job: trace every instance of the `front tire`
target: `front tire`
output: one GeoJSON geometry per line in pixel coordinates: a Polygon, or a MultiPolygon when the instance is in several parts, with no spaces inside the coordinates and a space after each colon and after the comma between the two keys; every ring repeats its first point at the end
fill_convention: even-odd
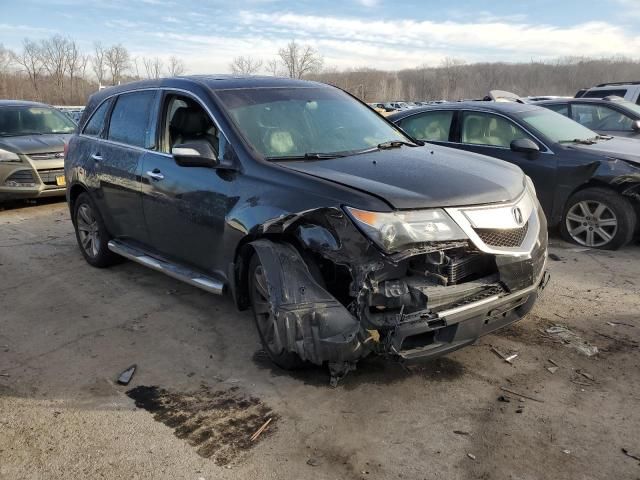
{"type": "Polygon", "coordinates": [[[81,251],[87,263],[95,267],[102,268],[112,265],[118,261],[119,257],[114,253],[108,249],[108,243],[111,238],[107,231],[99,211],[90,197],[88,193],[84,192],[78,196],[74,204],[73,213],[73,222],[77,241],[81,251]]]}
{"type": "Polygon", "coordinates": [[[635,230],[637,220],[635,212],[631,203],[628,199],[613,191],[596,187],[583,190],[578,192],[571,197],[567,203],[561,224],[561,233],[565,240],[584,246],[592,248],[611,250],[616,250],[626,245],[632,240],[635,230]]]}
{"type": "Polygon", "coordinates": [[[267,354],[273,363],[286,370],[296,369],[304,364],[296,353],[288,351],[285,344],[286,340],[285,332],[280,332],[275,318],[271,310],[270,299],[265,271],[260,262],[258,255],[254,254],[251,259],[248,278],[250,299],[255,322],[262,345],[267,354]]]}

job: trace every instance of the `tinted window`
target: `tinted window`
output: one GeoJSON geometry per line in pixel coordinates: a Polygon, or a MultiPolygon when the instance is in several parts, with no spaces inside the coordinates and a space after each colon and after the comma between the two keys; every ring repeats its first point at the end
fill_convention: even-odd
{"type": "Polygon", "coordinates": [[[548,109],[561,114],[568,117],[569,116],[568,105],[569,104],[558,104],[554,105],[543,105],[548,109]]]}
{"type": "Polygon", "coordinates": [[[603,98],[609,96],[615,96],[624,97],[628,91],[625,89],[603,89],[601,90],[591,90],[586,92],[583,96],[585,98],[603,98]]]}
{"type": "Polygon", "coordinates": [[[530,138],[522,129],[509,120],[493,114],[473,112],[464,112],[462,126],[462,143],[496,146],[500,147],[509,148],[512,141],[521,138],[530,138]]]}
{"type": "Polygon", "coordinates": [[[165,122],[163,126],[164,140],[162,146],[162,150],[169,153],[174,146],[196,140],[204,140],[209,142],[216,153],[219,154],[219,140],[218,131],[214,123],[205,110],[195,101],[187,97],[176,95],[169,95],[164,103],[164,116],[165,122]]]}
{"type": "Polygon", "coordinates": [[[606,106],[587,104],[574,104],[572,107],[572,115],[573,119],[590,129],[595,130],[622,131],[628,131],[632,130],[633,119],[626,115],[606,106]]]}
{"type": "Polygon", "coordinates": [[[597,137],[596,133],[574,121],[564,116],[543,108],[538,108],[532,111],[523,112],[518,115],[519,119],[528,126],[541,133],[546,139],[552,142],[572,142],[577,139],[580,140],[585,140],[597,137]]]}
{"type": "Polygon", "coordinates": [[[149,148],[153,146],[151,126],[151,113],[153,109],[154,101],[156,93],[153,91],[145,91],[119,95],[117,100],[110,119],[108,139],[138,147],[149,148]]]}
{"type": "Polygon", "coordinates": [[[415,138],[422,140],[433,141],[448,141],[453,115],[453,111],[430,111],[409,117],[401,121],[400,125],[404,130],[415,138]]]}
{"type": "Polygon", "coordinates": [[[91,136],[99,136],[103,129],[104,123],[111,101],[104,101],[94,113],[91,118],[87,123],[84,129],[83,134],[91,136]]]}

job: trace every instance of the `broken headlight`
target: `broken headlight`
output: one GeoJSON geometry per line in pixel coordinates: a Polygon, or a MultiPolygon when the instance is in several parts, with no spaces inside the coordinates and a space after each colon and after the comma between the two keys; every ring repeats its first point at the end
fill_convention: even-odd
{"type": "Polygon", "coordinates": [[[387,252],[395,252],[421,243],[443,241],[460,240],[468,238],[462,230],[448,215],[444,210],[438,209],[390,212],[374,212],[360,210],[346,206],[347,213],[364,232],[372,240],[380,247],[387,252]]]}

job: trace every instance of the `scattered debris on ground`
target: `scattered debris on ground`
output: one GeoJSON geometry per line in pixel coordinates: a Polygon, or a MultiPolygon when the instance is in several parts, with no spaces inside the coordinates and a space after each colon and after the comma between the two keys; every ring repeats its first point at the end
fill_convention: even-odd
{"type": "Polygon", "coordinates": [[[135,401],[137,407],[145,409],[154,415],[154,419],[174,429],[174,434],[196,448],[199,455],[206,458],[214,458],[216,464],[223,466],[231,463],[245,451],[258,443],[258,438],[263,439],[274,432],[273,426],[278,417],[256,397],[244,395],[236,385],[226,390],[213,391],[203,384],[200,389],[194,392],[174,392],[154,386],[140,386],[128,391],[127,395],[135,401]]]}
{"type": "Polygon", "coordinates": [[[638,453],[632,452],[625,448],[621,448],[622,452],[627,456],[636,460],[640,461],[640,453],[638,453]]]}
{"type": "Polygon", "coordinates": [[[129,367],[122,372],[119,376],[117,380],[117,383],[121,385],[128,385],[130,382],[136,370],[137,366],[137,365],[134,364],[129,367]]]}
{"type": "Polygon", "coordinates": [[[475,461],[476,461],[476,457],[475,455],[471,453],[467,453],[467,456],[471,459],[475,461]]]}
{"type": "Polygon", "coordinates": [[[545,329],[544,332],[560,339],[567,345],[572,347],[583,354],[590,357],[598,354],[598,347],[587,342],[574,332],[565,326],[561,325],[555,325],[545,329]]]}
{"type": "Polygon", "coordinates": [[[512,394],[516,396],[534,401],[541,403],[544,403],[544,400],[528,395],[520,393],[517,392],[512,390],[505,387],[500,387],[501,390],[512,394]]]}
{"type": "Polygon", "coordinates": [[[519,355],[517,353],[513,353],[508,355],[503,353],[493,346],[491,346],[491,350],[498,356],[506,362],[506,363],[513,364],[513,360],[519,355]]]}

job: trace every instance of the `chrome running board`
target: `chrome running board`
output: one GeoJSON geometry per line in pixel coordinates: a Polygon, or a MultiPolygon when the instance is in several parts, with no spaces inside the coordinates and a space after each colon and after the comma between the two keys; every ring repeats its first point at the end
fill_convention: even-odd
{"type": "Polygon", "coordinates": [[[151,256],[142,250],[136,248],[117,240],[112,240],[108,242],[109,250],[128,259],[165,274],[171,277],[214,294],[221,295],[224,293],[224,283],[221,281],[212,277],[201,274],[186,267],[174,264],[166,260],[151,256]]]}

